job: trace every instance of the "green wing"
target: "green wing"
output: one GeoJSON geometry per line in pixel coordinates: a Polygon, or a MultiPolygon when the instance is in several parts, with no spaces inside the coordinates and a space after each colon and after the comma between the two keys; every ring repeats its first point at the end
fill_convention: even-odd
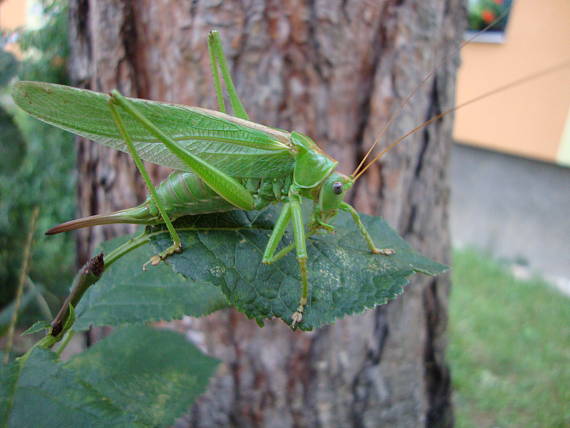
{"type": "MultiPolygon", "coordinates": [[[[294,161],[292,147],[288,142],[288,133],[236,118],[226,114],[205,109],[136,99],[130,99],[143,114],[167,134],[182,144],[185,149],[232,176],[237,177],[268,178],[280,177],[292,171],[294,161]]],[[[45,122],[123,152],[129,152],[116,128],[108,106],[109,96],[101,93],[41,82],[19,82],[13,86],[12,95],[16,103],[29,114],[45,122]]],[[[142,159],[177,170],[189,171],[188,166],[183,163],[152,135],[125,112],[120,113],[142,159]]]]}

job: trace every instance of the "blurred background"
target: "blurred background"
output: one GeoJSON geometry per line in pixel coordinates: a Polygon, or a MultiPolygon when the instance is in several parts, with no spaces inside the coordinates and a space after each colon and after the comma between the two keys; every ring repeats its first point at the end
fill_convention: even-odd
{"type": "Polygon", "coordinates": [[[16,109],[9,94],[10,85],[15,79],[48,81],[63,84],[67,83],[66,61],[68,56],[67,29],[67,2],[54,2],[2,1],[0,5],[0,121],[0,259],[0,304],[4,309],[0,316],[0,331],[5,333],[11,313],[10,304],[14,296],[22,259],[22,254],[29,228],[31,214],[36,206],[40,211],[32,257],[34,261],[29,272],[22,301],[21,324],[27,325],[36,318],[47,319],[48,308],[55,309],[64,297],[75,269],[73,236],[58,236],[53,240],[44,238],[40,232],[64,218],[73,217],[75,212],[75,161],[73,137],[59,130],[32,119],[16,109]]]}
{"type": "MultiPolygon", "coordinates": [[[[451,228],[454,247],[448,357],[451,368],[457,425],[462,427],[523,426],[570,426],[570,219],[570,67],[471,105],[456,113],[450,174],[451,190],[451,228]]],[[[39,207],[31,267],[27,276],[18,321],[23,329],[37,319],[49,319],[65,296],[76,266],[73,235],[67,234],[46,238],[40,233],[55,224],[74,217],[76,175],[73,136],[29,118],[15,108],[9,96],[9,86],[16,79],[46,81],[67,84],[67,1],[0,0],[0,334],[6,334],[32,211],[39,207]]],[[[570,5],[567,0],[534,1],[469,0],[469,27],[476,32],[512,6],[504,20],[462,50],[462,65],[458,75],[457,104],[570,58],[570,5]]],[[[24,349],[29,344],[24,341],[16,344],[24,349]]]]}

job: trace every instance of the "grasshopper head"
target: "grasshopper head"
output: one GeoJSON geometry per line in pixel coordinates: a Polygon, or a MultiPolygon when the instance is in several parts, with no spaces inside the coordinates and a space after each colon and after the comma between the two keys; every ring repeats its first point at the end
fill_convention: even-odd
{"type": "Polygon", "coordinates": [[[330,174],[321,186],[319,193],[319,208],[322,213],[329,216],[334,215],[339,208],[344,199],[346,192],[353,186],[354,180],[350,177],[335,171],[330,174]]]}

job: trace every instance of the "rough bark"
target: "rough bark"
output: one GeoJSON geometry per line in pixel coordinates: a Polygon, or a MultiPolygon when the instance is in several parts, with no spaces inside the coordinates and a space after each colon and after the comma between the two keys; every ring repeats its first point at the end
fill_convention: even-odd
{"type": "MultiPolygon", "coordinates": [[[[445,54],[458,48],[465,8],[460,0],[353,1],[307,0],[182,1],[72,0],[71,14],[73,55],[72,74],[79,85],[103,92],[116,88],[130,96],[215,108],[205,35],[212,27],[221,31],[238,89],[254,121],[308,134],[340,162],[340,170],[349,174],[397,105],[445,54]]],[[[263,330],[240,314],[228,310],[200,320],[186,320],[180,325],[211,354],[225,362],[205,394],[178,426],[209,427],[307,427],[452,426],[450,379],[444,356],[445,349],[449,279],[446,275],[435,278],[417,277],[404,295],[392,303],[310,333],[292,333],[282,322],[269,322],[263,330]]],[[[352,200],[361,211],[382,215],[418,250],[440,262],[449,262],[447,161],[451,142],[451,116],[410,138],[373,167],[352,192],[352,200]]],[[[80,215],[128,207],[143,198],[144,190],[132,164],[125,155],[82,141],[78,155],[80,215]]],[[[387,142],[452,104],[456,63],[447,60],[421,89],[387,134],[387,142]]],[[[84,259],[98,241],[126,231],[125,225],[84,231],[78,236],[79,259],[84,259]]],[[[158,180],[167,172],[153,166],[152,175],[158,180]]]]}

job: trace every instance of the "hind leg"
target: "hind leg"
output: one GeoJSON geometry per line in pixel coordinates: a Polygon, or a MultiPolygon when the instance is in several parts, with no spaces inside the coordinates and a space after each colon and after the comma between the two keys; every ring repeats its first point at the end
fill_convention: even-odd
{"type": "Polygon", "coordinates": [[[156,265],[169,256],[182,250],[182,246],[180,238],[173,226],[164,206],[161,201],[146,169],[134,146],[133,142],[125,127],[124,123],[115,105],[115,98],[111,97],[109,104],[110,110],[116,125],[128,148],[129,152],[144,180],[153,202],[158,209],[163,220],[172,238],[173,243],[170,247],[158,254],[152,257],[143,267],[144,270],[148,264],[156,265]]]}

